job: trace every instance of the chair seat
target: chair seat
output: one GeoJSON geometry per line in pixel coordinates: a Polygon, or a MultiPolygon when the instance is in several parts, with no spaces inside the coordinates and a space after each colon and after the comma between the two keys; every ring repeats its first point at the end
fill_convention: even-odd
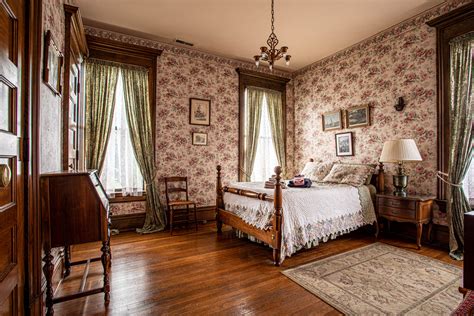
{"type": "Polygon", "coordinates": [[[174,200],[176,201],[171,201],[167,204],[170,206],[180,206],[193,205],[196,203],[192,201],[178,200],[174,200]]]}

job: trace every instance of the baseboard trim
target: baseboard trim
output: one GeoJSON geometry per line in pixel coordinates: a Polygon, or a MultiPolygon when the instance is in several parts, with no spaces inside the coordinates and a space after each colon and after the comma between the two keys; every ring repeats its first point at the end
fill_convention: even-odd
{"type": "MultiPolygon", "coordinates": [[[[145,213],[138,213],[134,214],[130,214],[116,215],[111,216],[112,229],[117,229],[120,231],[133,231],[137,228],[142,228],[145,220],[145,213]]],[[[197,218],[199,222],[204,222],[211,221],[215,220],[215,206],[203,206],[197,208],[197,218]]]]}

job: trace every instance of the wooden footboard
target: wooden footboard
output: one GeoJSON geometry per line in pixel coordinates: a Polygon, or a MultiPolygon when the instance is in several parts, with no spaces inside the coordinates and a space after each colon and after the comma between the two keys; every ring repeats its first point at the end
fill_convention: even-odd
{"type": "Polygon", "coordinates": [[[273,248],[273,260],[275,265],[279,267],[280,261],[280,254],[282,238],[282,190],[280,182],[281,180],[281,167],[275,167],[276,183],[273,198],[264,193],[258,193],[253,191],[240,189],[229,187],[222,187],[221,172],[221,166],[217,166],[216,205],[216,220],[218,233],[222,233],[222,225],[225,224],[233,227],[253,236],[261,241],[266,243],[273,248]],[[275,211],[271,221],[271,226],[265,229],[260,229],[246,223],[241,218],[230,212],[225,210],[223,195],[224,192],[241,195],[246,197],[259,199],[265,201],[273,201],[275,211]]]}

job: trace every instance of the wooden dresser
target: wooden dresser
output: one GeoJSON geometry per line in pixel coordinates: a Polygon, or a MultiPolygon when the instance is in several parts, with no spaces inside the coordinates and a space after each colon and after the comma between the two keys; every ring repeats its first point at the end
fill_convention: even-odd
{"type": "Polygon", "coordinates": [[[428,229],[428,237],[430,237],[432,225],[431,218],[432,220],[432,206],[434,201],[434,197],[428,196],[417,196],[417,195],[402,197],[389,194],[376,194],[376,203],[377,217],[387,219],[388,228],[391,221],[404,222],[409,222],[415,224],[417,228],[416,244],[419,250],[421,247],[421,240],[423,224],[429,224],[428,229]]]}
{"type": "Polygon", "coordinates": [[[463,275],[463,287],[467,289],[474,290],[474,211],[472,211],[464,214],[464,261],[463,268],[464,266],[463,275]]]}
{"type": "Polygon", "coordinates": [[[108,303],[110,287],[108,274],[111,265],[109,203],[106,193],[101,184],[96,171],[68,171],[51,173],[41,175],[40,182],[44,256],[43,260],[45,264],[43,269],[46,279],[46,306],[48,315],[53,315],[53,304],[85,296],[105,292],[105,302],[108,303]],[[86,265],[79,292],[74,294],[61,297],[53,298],[52,278],[53,268],[51,249],[57,247],[65,247],[65,278],[69,275],[71,266],[82,264],[86,265]],[[75,262],[70,262],[70,246],[77,244],[102,241],[101,257],[75,262]],[[84,291],[90,262],[101,261],[104,269],[103,287],[84,291]]]}

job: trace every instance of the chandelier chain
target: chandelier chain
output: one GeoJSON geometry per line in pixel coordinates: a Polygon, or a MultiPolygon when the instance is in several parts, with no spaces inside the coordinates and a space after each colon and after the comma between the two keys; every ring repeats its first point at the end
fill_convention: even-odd
{"type": "Polygon", "coordinates": [[[274,32],[274,0],[272,0],[271,5],[271,30],[273,34],[274,32]]]}

